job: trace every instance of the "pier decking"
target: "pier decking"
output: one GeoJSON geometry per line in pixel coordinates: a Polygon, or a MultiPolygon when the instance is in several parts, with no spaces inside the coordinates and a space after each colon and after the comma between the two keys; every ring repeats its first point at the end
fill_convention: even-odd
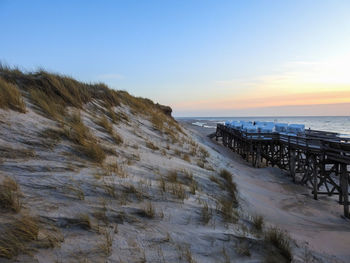
{"type": "Polygon", "coordinates": [[[344,206],[344,216],[350,219],[349,210],[349,187],[350,147],[350,138],[340,138],[336,133],[311,130],[305,130],[305,133],[297,135],[292,134],[272,132],[270,133],[251,133],[235,129],[218,123],[215,135],[216,139],[221,138],[224,146],[228,147],[239,154],[255,167],[260,167],[269,165],[278,167],[289,172],[294,182],[306,185],[310,188],[315,199],[317,200],[318,196],[325,194],[330,196],[335,195],[339,196],[338,203],[344,206]]]}

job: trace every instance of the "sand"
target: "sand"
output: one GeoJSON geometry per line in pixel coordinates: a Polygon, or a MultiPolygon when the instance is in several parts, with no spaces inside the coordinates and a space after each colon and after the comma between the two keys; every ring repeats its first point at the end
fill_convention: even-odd
{"type": "Polygon", "coordinates": [[[201,142],[212,148],[216,153],[218,160],[233,172],[235,180],[237,183],[241,196],[244,201],[244,207],[251,213],[257,213],[263,215],[268,222],[278,226],[288,231],[293,238],[297,241],[299,246],[307,246],[311,250],[313,254],[318,256],[327,262],[349,262],[350,256],[350,220],[346,219],[342,216],[342,206],[338,205],[336,197],[321,196],[318,200],[314,200],[310,190],[303,186],[294,184],[288,173],[277,168],[268,167],[266,168],[255,168],[241,158],[241,157],[214,140],[209,139],[206,135],[215,131],[215,129],[210,129],[197,126],[191,125],[196,120],[189,120],[181,122],[196,135],[201,142]]]}
{"type": "MultiPolygon", "coordinates": [[[[20,214],[27,213],[37,218],[39,222],[38,240],[28,243],[28,253],[23,253],[11,260],[0,258],[1,262],[203,262],[263,262],[267,254],[264,236],[253,229],[251,217],[256,214],[264,215],[268,227],[274,225],[287,229],[296,241],[291,243],[293,262],[345,262],[349,254],[347,249],[349,222],[340,217],[340,206],[334,205],[334,199],[324,198],[315,202],[304,188],[293,184],[280,170],[271,168],[257,169],[251,167],[232,152],[206,137],[210,130],[183,123],[183,133],[176,133],[175,138],[154,128],[153,124],[144,116],[132,113],[128,107],[122,105],[113,109],[117,114],[123,112],[130,119],[113,124],[113,130],[123,138],[123,144],[117,145],[103,128],[96,124],[96,104],[87,104],[81,114],[84,123],[108,154],[102,165],[95,164],[79,153],[71,142],[63,138],[57,141],[41,134],[47,129],[59,129],[58,123],[46,118],[27,101],[27,114],[0,110],[0,183],[6,175],[16,180],[20,186],[22,207],[20,214]],[[229,196],[223,188],[224,183],[218,172],[224,168],[231,171],[237,184],[239,205],[234,211],[235,220],[225,221],[220,208],[220,200],[229,196]],[[169,175],[175,172],[177,176],[176,184],[171,181],[169,175]],[[203,219],[206,205],[209,217],[207,224],[203,219]],[[202,157],[201,147],[208,152],[208,157],[202,157]]],[[[0,213],[0,230],[18,215],[13,213],[0,213]]]]}

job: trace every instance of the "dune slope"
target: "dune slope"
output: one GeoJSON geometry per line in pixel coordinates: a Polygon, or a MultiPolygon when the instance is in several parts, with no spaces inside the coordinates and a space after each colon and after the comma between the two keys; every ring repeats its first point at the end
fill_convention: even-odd
{"type": "Polygon", "coordinates": [[[28,73],[1,67],[0,74],[0,86],[2,90],[0,102],[0,186],[4,194],[0,194],[0,262],[43,262],[278,262],[305,262],[304,248],[300,248],[281,230],[264,224],[264,219],[258,215],[245,211],[244,203],[230,172],[224,169],[226,164],[221,162],[216,151],[203,144],[192,132],[178,124],[171,116],[171,109],[148,100],[134,97],[123,91],[112,91],[102,84],[87,84],[78,82],[70,78],[44,72],[28,73]]]}

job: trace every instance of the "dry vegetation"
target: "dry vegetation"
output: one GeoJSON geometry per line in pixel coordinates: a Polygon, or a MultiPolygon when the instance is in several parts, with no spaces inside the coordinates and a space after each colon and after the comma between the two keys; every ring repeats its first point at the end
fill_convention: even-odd
{"type": "Polygon", "coordinates": [[[229,194],[226,196],[222,196],[219,200],[218,204],[218,208],[221,213],[224,220],[224,221],[229,222],[236,222],[238,217],[238,212],[234,209],[238,207],[237,191],[237,187],[235,183],[233,182],[232,178],[232,174],[228,171],[224,169],[220,171],[220,176],[223,180],[224,178],[224,183],[222,183],[217,180],[219,182],[219,186],[227,192],[229,194]]]}
{"type": "Polygon", "coordinates": [[[113,125],[108,120],[106,116],[104,114],[98,121],[98,125],[99,125],[105,129],[110,135],[113,139],[115,143],[119,145],[119,144],[123,143],[123,139],[122,138],[117,132],[113,130],[113,125]]]}
{"type": "Polygon", "coordinates": [[[204,224],[208,224],[209,220],[210,221],[212,217],[212,211],[209,207],[207,203],[205,202],[203,205],[203,206],[201,210],[201,220],[204,224]]]}
{"type": "MultiPolygon", "coordinates": [[[[36,72],[23,72],[17,68],[10,68],[0,64],[1,88],[12,90],[10,96],[15,95],[20,95],[17,91],[13,91],[17,83],[21,83],[20,88],[32,94],[31,98],[43,111],[53,117],[59,117],[64,113],[60,110],[68,106],[82,108],[84,104],[94,101],[100,101],[107,110],[109,117],[115,122],[119,120],[124,120],[128,122],[128,117],[124,114],[115,114],[112,108],[116,106],[120,106],[122,103],[130,107],[133,113],[148,116],[154,121],[157,128],[162,129],[162,125],[160,121],[167,124],[167,131],[173,126],[175,130],[183,132],[181,128],[170,116],[172,110],[168,107],[157,104],[148,99],[136,97],[132,96],[125,91],[118,91],[110,89],[103,83],[90,84],[77,81],[70,77],[51,73],[44,70],[40,70],[36,72]],[[50,105],[49,109],[46,105],[50,105]]],[[[24,106],[20,96],[14,96],[15,100],[10,102],[17,102],[14,107],[24,106]]]]}
{"type": "Polygon", "coordinates": [[[0,108],[7,109],[11,109],[20,112],[25,113],[26,111],[25,105],[23,100],[21,94],[18,89],[14,84],[10,83],[9,83],[1,77],[0,78],[0,108]]]}
{"type": "Polygon", "coordinates": [[[6,211],[19,212],[21,207],[20,200],[20,198],[19,187],[16,181],[9,177],[6,177],[2,182],[0,185],[0,208],[6,211]]]}
{"type": "Polygon", "coordinates": [[[87,214],[79,214],[75,222],[75,226],[76,225],[83,229],[87,230],[91,229],[92,226],[89,215],[87,214]]]}
{"type": "Polygon", "coordinates": [[[22,197],[19,186],[16,181],[9,177],[5,177],[0,186],[0,207],[4,216],[0,225],[0,258],[6,258],[11,259],[20,254],[31,254],[36,248],[51,248],[55,246],[60,242],[63,241],[58,232],[56,227],[48,225],[42,234],[42,235],[39,241],[39,219],[28,214],[28,208],[25,208],[25,212],[20,212],[21,206],[20,197],[22,197]]]}
{"type": "Polygon", "coordinates": [[[148,202],[139,212],[138,214],[143,217],[152,218],[154,218],[156,213],[155,210],[155,209],[152,203],[150,202],[148,202]]]}
{"type": "MultiPolygon", "coordinates": [[[[150,100],[142,98],[133,97],[125,91],[117,91],[109,89],[106,85],[101,83],[91,84],[79,82],[67,76],[49,73],[43,70],[35,72],[24,73],[16,67],[12,69],[0,64],[0,107],[14,109],[25,113],[25,106],[20,93],[16,86],[20,82],[18,87],[28,94],[28,98],[48,117],[58,121],[66,127],[65,132],[66,137],[78,145],[78,150],[82,152],[93,161],[100,163],[104,160],[105,155],[103,151],[81,120],[79,113],[72,116],[67,115],[67,107],[73,107],[77,109],[82,109],[85,104],[96,101],[105,106],[104,114],[98,122],[111,136],[118,145],[123,142],[121,136],[115,132],[106,115],[110,118],[113,123],[123,120],[128,122],[129,118],[123,113],[115,114],[114,107],[124,104],[128,106],[134,114],[139,114],[151,119],[154,123],[155,127],[170,134],[170,136],[175,137],[175,131],[182,131],[180,127],[171,116],[171,108],[154,103],[150,100]]],[[[160,149],[149,141],[146,146],[155,150],[160,149]]]]}
{"type": "Polygon", "coordinates": [[[76,112],[69,116],[65,129],[64,127],[64,135],[77,146],[77,150],[85,154],[89,158],[97,163],[102,163],[105,157],[105,153],[101,147],[98,143],[96,138],[94,138],[89,130],[89,128],[85,126],[82,120],[79,112],[76,112]]]}
{"type": "Polygon", "coordinates": [[[55,103],[52,103],[49,96],[43,91],[38,89],[30,89],[29,91],[31,102],[32,100],[33,104],[40,108],[44,114],[50,118],[58,120],[62,120],[62,119],[65,114],[65,109],[63,105],[55,103]]]}
{"type": "Polygon", "coordinates": [[[21,253],[24,253],[28,251],[26,245],[28,242],[36,240],[38,236],[39,228],[38,223],[36,219],[32,217],[27,215],[23,215],[7,225],[0,235],[0,257],[11,258],[21,253]]]}
{"type": "Polygon", "coordinates": [[[258,232],[261,232],[263,229],[264,224],[264,220],[263,216],[259,215],[255,215],[252,217],[252,221],[254,229],[258,232]]]}
{"type": "Polygon", "coordinates": [[[155,144],[150,141],[146,141],[146,147],[150,149],[156,151],[154,150],[159,150],[159,147],[155,145],[155,144]]]}
{"type": "Polygon", "coordinates": [[[265,232],[265,236],[264,240],[268,250],[265,261],[268,262],[291,262],[292,260],[292,256],[290,244],[290,240],[291,240],[287,233],[280,229],[276,227],[271,227],[265,232]]]}
{"type": "Polygon", "coordinates": [[[231,201],[233,206],[236,207],[238,206],[238,200],[236,195],[237,191],[237,186],[234,182],[232,178],[232,174],[228,171],[224,169],[220,171],[220,175],[225,181],[225,185],[224,183],[227,192],[228,192],[230,197],[230,201],[231,201]]]}

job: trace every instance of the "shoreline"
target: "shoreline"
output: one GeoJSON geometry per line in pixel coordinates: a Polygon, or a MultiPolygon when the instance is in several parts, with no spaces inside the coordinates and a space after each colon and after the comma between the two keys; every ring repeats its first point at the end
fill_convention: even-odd
{"type": "Polygon", "coordinates": [[[338,206],[334,197],[323,196],[318,200],[314,200],[309,190],[304,186],[293,184],[290,178],[286,172],[277,168],[268,167],[264,168],[255,168],[245,161],[239,156],[215,141],[208,138],[207,135],[215,131],[215,129],[205,128],[191,124],[197,120],[191,119],[177,120],[189,130],[202,142],[214,150],[218,154],[217,159],[221,161],[221,165],[232,172],[235,180],[238,186],[238,190],[243,201],[242,205],[250,214],[259,214],[263,215],[267,222],[275,225],[289,232],[292,238],[296,240],[298,244],[307,247],[316,255],[330,262],[345,262],[350,256],[350,252],[348,248],[350,241],[350,229],[349,220],[342,218],[342,211],[341,206],[338,206]]]}

